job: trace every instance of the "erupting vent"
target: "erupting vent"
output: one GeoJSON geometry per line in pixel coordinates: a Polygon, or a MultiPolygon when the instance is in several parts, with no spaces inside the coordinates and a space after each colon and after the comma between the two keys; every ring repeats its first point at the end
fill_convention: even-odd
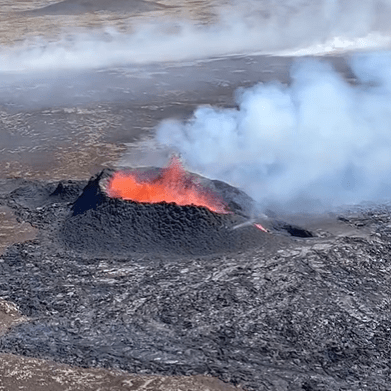
{"type": "Polygon", "coordinates": [[[195,176],[185,171],[178,158],[174,157],[167,168],[161,170],[158,176],[154,178],[142,177],[140,173],[120,171],[116,172],[109,181],[106,190],[109,197],[145,203],[162,203],[160,202],[173,203],[183,206],[190,205],[205,207],[214,212],[219,213],[228,213],[228,209],[221,197],[201,185],[195,176]]]}
{"type": "Polygon", "coordinates": [[[242,250],[263,244],[266,234],[251,224],[245,224],[250,218],[244,214],[251,204],[251,199],[241,191],[219,181],[214,181],[186,172],[176,158],[167,168],[140,168],[123,171],[105,170],[92,178],[72,206],[71,212],[66,218],[61,229],[61,238],[68,249],[82,252],[117,255],[133,253],[150,253],[170,255],[205,255],[242,250]],[[241,229],[234,229],[239,225],[241,229]]]}

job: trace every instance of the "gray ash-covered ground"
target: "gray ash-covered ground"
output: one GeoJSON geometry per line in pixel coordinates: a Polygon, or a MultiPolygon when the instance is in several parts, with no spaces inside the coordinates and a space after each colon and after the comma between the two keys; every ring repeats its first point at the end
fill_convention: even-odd
{"type": "MultiPolygon", "coordinates": [[[[16,190],[2,195],[1,203],[13,208],[19,219],[29,222],[40,231],[35,240],[10,246],[0,260],[0,297],[16,304],[29,321],[16,326],[0,338],[0,351],[57,361],[87,367],[119,368],[133,373],[173,375],[208,374],[250,390],[388,390],[391,373],[390,259],[391,211],[388,206],[370,206],[302,220],[294,233],[313,233],[314,237],[289,236],[290,223],[276,223],[268,235],[248,225],[233,231],[236,235],[260,239],[223,252],[221,247],[207,254],[203,243],[197,255],[166,251],[159,255],[158,246],[141,252],[123,250],[108,256],[106,244],[92,243],[89,252],[77,247],[76,241],[64,241],[64,229],[76,229],[78,223],[87,224],[87,217],[106,213],[117,206],[122,214],[136,206],[119,200],[106,200],[94,183],[96,176],[89,183],[72,181],[59,183],[29,182],[18,183],[16,190]],[[75,214],[75,207],[91,187],[103,198],[75,214]]],[[[245,220],[244,213],[213,217],[202,208],[199,216],[216,221],[223,231],[212,230],[212,236],[228,233],[227,225],[245,220]]]]}

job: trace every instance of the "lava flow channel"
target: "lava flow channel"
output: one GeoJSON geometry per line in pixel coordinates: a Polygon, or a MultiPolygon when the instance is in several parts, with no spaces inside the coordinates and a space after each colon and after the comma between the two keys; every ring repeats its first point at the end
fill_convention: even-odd
{"type": "Polygon", "coordinates": [[[124,171],[119,171],[114,174],[109,182],[106,190],[109,197],[145,203],[162,203],[160,202],[174,203],[178,205],[192,205],[205,207],[214,212],[219,213],[229,213],[228,208],[220,196],[205,188],[195,181],[194,176],[186,172],[177,158],[176,158],[171,160],[170,165],[162,170],[161,174],[156,178],[149,180],[140,179],[137,174],[124,171]]]}

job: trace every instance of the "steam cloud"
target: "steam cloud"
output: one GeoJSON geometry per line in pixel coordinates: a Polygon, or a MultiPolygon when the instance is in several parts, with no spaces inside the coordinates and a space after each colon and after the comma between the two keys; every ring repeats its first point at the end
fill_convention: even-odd
{"type": "Polygon", "coordinates": [[[350,64],[357,79],[355,85],[348,84],[328,63],[311,60],[300,61],[291,68],[292,85],[288,86],[275,83],[265,85],[261,84],[237,92],[237,109],[222,109],[210,107],[200,107],[188,122],[166,121],[159,126],[156,137],[158,141],[180,152],[187,163],[191,168],[210,177],[226,181],[242,188],[264,206],[277,205],[285,207],[309,210],[313,207],[328,207],[345,203],[375,200],[390,194],[391,186],[391,52],[355,55],[350,64]]]}
{"type": "Polygon", "coordinates": [[[181,21],[175,22],[150,24],[133,28],[133,33],[122,34],[114,30],[81,33],[67,37],[55,42],[38,41],[0,50],[0,72],[31,71],[54,69],[97,68],[134,63],[145,63],[157,61],[180,61],[234,54],[252,53],[256,52],[265,53],[305,54],[322,53],[337,49],[363,49],[384,47],[390,45],[391,17],[391,0],[315,0],[242,0],[231,1],[229,5],[218,10],[218,22],[208,25],[195,25],[181,21]]]}
{"type": "MultiPolygon", "coordinates": [[[[260,85],[237,93],[238,109],[199,108],[188,123],[166,122],[159,127],[157,138],[160,142],[180,151],[191,167],[209,176],[224,180],[241,187],[265,205],[274,202],[284,205],[291,205],[299,199],[306,208],[310,201],[319,201],[326,205],[377,199],[390,191],[391,143],[391,53],[354,56],[352,66],[357,78],[357,86],[348,85],[328,64],[317,62],[300,62],[292,68],[292,83],[289,87],[278,84],[260,85]]],[[[232,0],[227,7],[220,9],[218,22],[208,25],[193,25],[182,21],[165,24],[159,23],[135,27],[133,33],[125,34],[112,30],[72,35],[55,42],[38,41],[0,50],[0,73],[22,71],[25,78],[36,71],[106,67],[136,63],[189,60],[232,54],[264,53],[277,54],[300,54],[325,53],[332,49],[364,49],[389,47],[391,40],[391,0],[256,0],[236,1],[232,0]]]]}

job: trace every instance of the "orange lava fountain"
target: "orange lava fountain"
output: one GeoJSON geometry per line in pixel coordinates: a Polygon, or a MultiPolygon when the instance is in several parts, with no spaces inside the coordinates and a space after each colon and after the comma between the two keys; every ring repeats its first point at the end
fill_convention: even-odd
{"type": "Polygon", "coordinates": [[[186,205],[203,206],[216,213],[229,213],[227,207],[223,201],[218,195],[196,183],[193,176],[185,171],[178,158],[173,158],[167,168],[163,169],[160,175],[152,180],[142,180],[138,178],[137,174],[123,171],[116,172],[112,177],[109,182],[106,190],[109,197],[146,203],[162,203],[160,202],[174,203],[178,205],[186,205]]]}

